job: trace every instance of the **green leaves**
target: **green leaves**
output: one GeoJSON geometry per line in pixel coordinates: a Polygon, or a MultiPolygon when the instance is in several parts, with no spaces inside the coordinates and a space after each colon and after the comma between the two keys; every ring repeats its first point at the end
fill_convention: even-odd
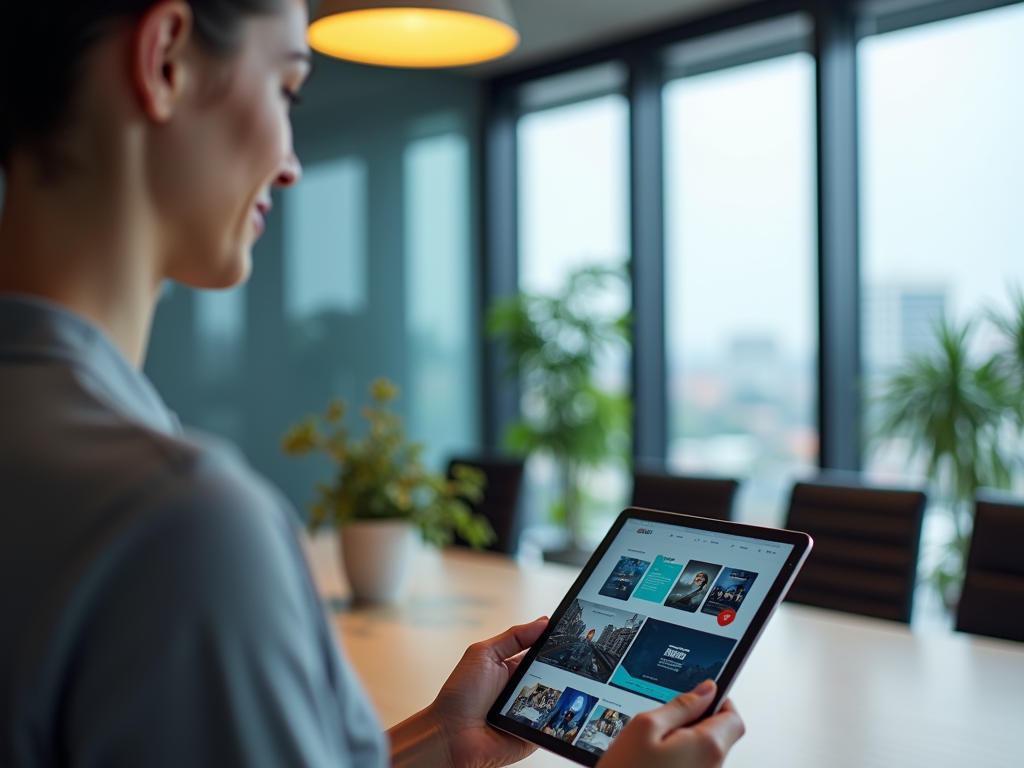
{"type": "Polygon", "coordinates": [[[610,283],[626,284],[625,270],[591,266],[572,274],[562,292],[552,296],[523,293],[495,304],[488,313],[488,333],[503,343],[512,361],[507,374],[520,378],[524,396],[524,416],[512,425],[505,439],[510,448],[524,454],[543,449],[558,458],[569,458],[582,464],[595,465],[613,455],[626,454],[631,410],[628,397],[601,389],[592,378],[600,356],[611,351],[628,349],[630,316],[599,311],[600,306],[607,305],[610,283]]]}
{"type": "Polygon", "coordinates": [[[973,360],[970,352],[975,323],[958,324],[943,318],[935,328],[937,347],[933,353],[911,357],[885,383],[875,402],[881,413],[875,438],[903,437],[909,441],[916,455],[925,458],[928,475],[950,510],[954,533],[929,578],[944,597],[955,593],[961,580],[970,537],[970,521],[975,491],[980,487],[1011,488],[1015,468],[1020,468],[1016,456],[1024,423],[1024,298],[1017,291],[1009,317],[989,311],[985,316],[1000,335],[1000,347],[987,359],[973,360]]]}
{"type": "Polygon", "coordinates": [[[929,475],[945,495],[956,501],[969,501],[979,486],[1008,487],[1011,479],[1008,461],[1000,438],[1007,414],[1016,410],[1020,394],[996,358],[977,365],[971,363],[968,352],[972,323],[958,325],[943,319],[936,328],[938,348],[935,354],[914,356],[886,383],[878,399],[883,411],[879,432],[882,436],[902,436],[908,438],[916,450],[925,455],[929,475]]]}
{"type": "Polygon", "coordinates": [[[519,379],[522,389],[522,416],[509,427],[505,437],[507,446],[521,455],[544,451],[554,457],[561,467],[563,497],[558,506],[576,545],[580,536],[578,479],[580,466],[596,466],[613,457],[627,458],[629,452],[631,404],[627,396],[600,387],[594,376],[602,355],[629,350],[631,318],[628,314],[617,314],[608,309],[616,282],[623,292],[629,283],[625,268],[588,267],[572,274],[561,292],[548,296],[523,292],[491,306],[487,322],[488,334],[502,343],[511,359],[506,374],[519,379]]]}
{"type": "Polygon", "coordinates": [[[369,424],[364,438],[354,439],[344,425],[348,407],[341,401],[332,401],[322,419],[309,418],[289,429],[282,441],[282,449],[287,455],[299,457],[318,451],[331,459],[336,468],[332,482],[317,485],[315,501],[310,506],[309,528],[313,530],[328,522],[340,527],[356,519],[407,519],[417,524],[426,540],[437,545],[449,545],[457,534],[476,547],[485,546],[494,540],[494,533],[486,519],[472,512],[466,501],[477,503],[483,498],[484,474],[470,467],[456,466],[451,480],[428,470],[422,462],[423,446],[406,440],[400,416],[388,409],[387,404],[399,398],[399,389],[387,379],[379,378],[370,385],[372,403],[363,407],[359,413],[369,424]]]}

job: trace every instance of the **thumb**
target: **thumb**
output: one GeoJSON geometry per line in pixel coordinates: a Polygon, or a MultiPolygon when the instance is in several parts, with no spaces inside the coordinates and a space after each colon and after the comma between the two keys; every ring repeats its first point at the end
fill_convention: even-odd
{"type": "Polygon", "coordinates": [[[711,680],[706,680],[690,692],[676,697],[660,707],[647,713],[655,736],[659,738],[663,737],[670,732],[693,722],[705,712],[713,700],[717,689],[715,682],[711,680]]]}
{"type": "Polygon", "coordinates": [[[515,626],[497,636],[479,643],[478,647],[483,650],[497,662],[503,662],[531,646],[540,636],[546,627],[548,622],[547,617],[542,617],[529,624],[515,626]]]}

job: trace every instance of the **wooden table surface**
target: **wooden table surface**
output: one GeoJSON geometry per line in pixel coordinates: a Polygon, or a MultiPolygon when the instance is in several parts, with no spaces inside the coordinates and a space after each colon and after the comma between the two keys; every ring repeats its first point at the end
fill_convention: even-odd
{"type": "MultiPolygon", "coordinates": [[[[953,634],[914,635],[902,625],[784,603],[773,618],[730,694],[746,721],[747,733],[725,762],[729,768],[1020,768],[1024,765],[1024,644],[953,634]]],[[[308,547],[321,593],[336,605],[336,627],[347,654],[362,677],[386,728],[429,704],[468,644],[553,611],[576,577],[575,569],[547,564],[522,568],[503,556],[458,550],[424,550],[418,559],[412,596],[398,607],[348,608],[347,587],[340,575],[332,539],[320,537],[308,547]]],[[[536,768],[574,764],[540,750],[520,765],[536,768]]]]}

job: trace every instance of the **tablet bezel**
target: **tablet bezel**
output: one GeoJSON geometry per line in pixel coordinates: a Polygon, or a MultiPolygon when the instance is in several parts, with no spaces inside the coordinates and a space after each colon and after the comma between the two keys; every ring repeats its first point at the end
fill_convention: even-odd
{"type": "Polygon", "coordinates": [[[502,707],[516,691],[522,679],[560,620],[575,600],[628,520],[637,519],[715,533],[758,539],[775,543],[792,545],[793,549],[734,650],[718,678],[718,692],[705,717],[717,711],[771,616],[781,602],[812,548],[814,542],[806,533],[717,520],[635,507],[629,507],[621,513],[551,617],[548,626],[521,661],[487,715],[487,721],[490,725],[583,765],[595,766],[600,756],[529,727],[501,714],[502,707]]]}

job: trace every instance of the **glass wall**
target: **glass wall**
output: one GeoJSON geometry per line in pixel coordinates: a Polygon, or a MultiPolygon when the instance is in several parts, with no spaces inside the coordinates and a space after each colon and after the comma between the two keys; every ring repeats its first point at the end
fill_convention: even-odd
{"type": "MultiPolygon", "coordinates": [[[[570,274],[586,266],[627,267],[629,259],[629,109],[627,99],[619,93],[608,93],[527,113],[520,118],[517,126],[519,285],[523,291],[549,295],[562,291],[570,274]]],[[[588,473],[583,482],[583,510],[589,534],[598,539],[629,498],[629,475],[623,462],[614,463],[588,473]]],[[[554,463],[536,455],[527,466],[528,523],[544,522],[557,497],[559,486],[554,463]]],[[[523,94],[523,102],[534,105],[548,93],[565,96],[578,84],[621,82],[624,72],[615,64],[584,72],[578,80],[540,82],[540,88],[523,94]]],[[[597,384],[607,391],[625,393],[629,388],[629,359],[622,353],[609,355],[598,364],[597,384]]],[[[609,287],[590,310],[610,316],[627,312],[630,302],[628,287],[623,282],[609,287]]]]}
{"type": "Polygon", "coordinates": [[[404,151],[406,336],[409,341],[408,401],[409,435],[427,445],[427,458],[437,466],[455,454],[470,455],[476,447],[478,407],[472,281],[470,202],[470,160],[468,139],[461,133],[447,133],[411,141],[404,151]]]}
{"type": "Polygon", "coordinates": [[[286,191],[285,215],[285,295],[286,313],[293,322],[305,322],[323,313],[357,315],[364,310],[368,298],[367,281],[367,207],[368,188],[367,167],[364,158],[352,155],[316,163],[305,170],[301,184],[286,191]]]}
{"type": "MultiPolygon", "coordinates": [[[[1024,5],[1015,5],[866,38],[859,45],[861,169],[863,366],[869,397],[879,393],[881,382],[911,356],[936,350],[935,324],[943,315],[957,323],[976,322],[967,349],[975,362],[992,351],[994,335],[984,313],[1007,311],[1015,292],[1024,290],[1024,77],[1024,5]]],[[[905,441],[873,439],[869,444],[865,469],[881,477],[921,476],[924,468],[905,441]]],[[[877,427],[874,408],[867,408],[865,430],[872,437],[877,427]]]]}
{"type": "MultiPolygon", "coordinates": [[[[926,475],[926,456],[907,438],[889,436],[880,431],[887,380],[905,370],[908,362],[923,355],[943,365],[936,327],[943,319],[957,327],[972,324],[963,344],[966,368],[958,381],[969,388],[970,369],[987,361],[1001,342],[989,314],[1009,315],[1014,297],[1024,290],[1024,94],[1024,5],[1014,5],[868,37],[858,44],[860,119],[862,354],[865,402],[863,430],[866,436],[865,471],[884,482],[922,482],[926,475]]],[[[939,488],[932,487],[922,538],[920,573],[930,575],[940,563],[952,566],[946,544],[956,537],[956,526],[939,488]]],[[[920,589],[915,621],[922,625],[950,623],[932,590],[920,589]]],[[[1016,431],[1011,426],[1000,437],[1004,450],[1016,431]]],[[[1009,452],[1019,456],[1019,439],[1009,452]]]]}
{"type": "Polygon", "coordinates": [[[730,476],[742,481],[737,511],[741,520],[772,524],[781,523],[793,476],[817,465],[818,445],[816,422],[817,275],[814,98],[815,63],[809,53],[792,54],[672,80],[664,87],[666,258],[666,335],[669,388],[669,467],[682,474],[730,476]]]}
{"type": "MultiPolygon", "coordinates": [[[[478,306],[475,249],[476,211],[473,202],[477,84],[465,78],[443,73],[373,69],[320,59],[294,115],[297,152],[304,165],[304,179],[295,187],[277,192],[266,232],[254,250],[254,270],[248,285],[226,292],[198,292],[175,286],[167,290],[156,315],[147,372],[183,423],[223,435],[238,443],[254,466],[271,478],[301,510],[330,470],[325,460],[285,458],[279,447],[287,427],[309,414],[322,413],[331,398],[342,397],[355,406],[367,402],[370,382],[381,375],[398,384],[402,394],[396,405],[412,438],[425,442],[429,464],[442,469],[450,455],[472,453],[479,447],[479,395],[477,350],[481,335],[473,310],[478,306]]],[[[356,434],[364,428],[354,407],[349,414],[356,434]]]]}

